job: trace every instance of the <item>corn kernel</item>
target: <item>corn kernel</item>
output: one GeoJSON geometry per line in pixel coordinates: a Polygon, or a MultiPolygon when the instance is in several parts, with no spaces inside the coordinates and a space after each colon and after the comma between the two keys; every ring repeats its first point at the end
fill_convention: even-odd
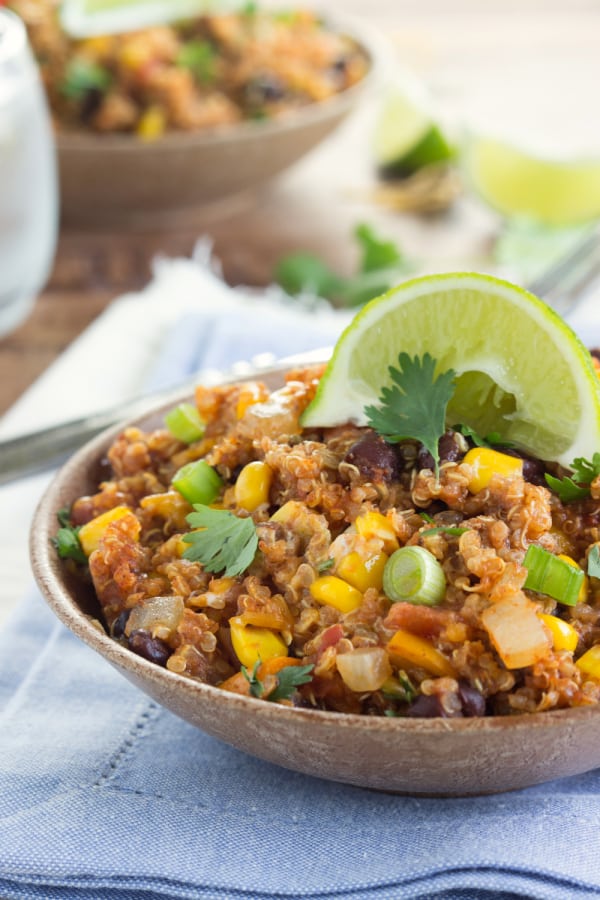
{"type": "Polygon", "coordinates": [[[134,516],[131,510],[125,506],[117,506],[101,514],[88,522],[81,527],[78,533],[79,540],[85,555],[90,556],[92,552],[98,548],[100,540],[102,539],[108,526],[114,521],[127,515],[134,516]]]}
{"type": "Polygon", "coordinates": [[[261,505],[268,502],[273,473],[271,469],[264,461],[254,461],[246,465],[240,473],[235,485],[235,499],[237,506],[251,513],[261,505]]]}
{"type": "Polygon", "coordinates": [[[166,117],[163,109],[157,106],[150,106],[142,115],[137,123],[136,132],[138,136],[143,140],[150,141],[155,140],[163,135],[166,127],[166,117]]]}
{"type": "Polygon", "coordinates": [[[426,670],[432,674],[441,677],[446,676],[451,677],[455,676],[455,671],[449,660],[428,641],[409,632],[399,629],[390,640],[387,645],[388,652],[393,662],[400,666],[411,665],[417,666],[426,670]]]}
{"type": "Polygon", "coordinates": [[[586,675],[596,679],[600,680],[600,645],[595,645],[585,652],[576,662],[577,667],[586,675]]]}
{"type": "Polygon", "coordinates": [[[391,523],[385,516],[378,512],[373,511],[369,511],[356,518],[354,524],[359,534],[367,539],[372,538],[378,538],[382,540],[384,553],[390,555],[399,548],[399,543],[391,523]]]}
{"type": "MultiPolygon", "coordinates": [[[[586,602],[587,600],[589,589],[589,578],[585,574],[577,598],[577,604],[586,602]]],[[[559,554],[558,558],[578,569],[582,569],[576,561],[566,554],[559,554]]]]}
{"type": "Polygon", "coordinates": [[[364,560],[358,552],[354,551],[350,553],[341,560],[336,569],[338,576],[363,593],[371,587],[381,590],[383,583],[383,573],[388,557],[386,553],[379,553],[364,560]]]}
{"type": "Polygon", "coordinates": [[[469,491],[474,494],[488,487],[492,476],[496,474],[506,477],[522,473],[523,463],[520,458],[508,455],[489,448],[475,447],[467,452],[463,461],[471,466],[473,470],[468,486],[469,491]]]}
{"type": "Polygon", "coordinates": [[[360,606],[363,598],[361,592],[347,582],[335,576],[322,576],[314,581],[310,587],[311,596],[318,602],[324,605],[331,605],[343,613],[349,613],[360,606]]]}
{"type": "Polygon", "coordinates": [[[247,667],[253,667],[257,661],[262,661],[275,657],[287,656],[287,646],[279,634],[269,629],[247,625],[244,625],[239,617],[234,617],[229,620],[233,648],[241,664],[247,667]]]}
{"type": "Polygon", "coordinates": [[[565,650],[572,652],[576,649],[578,641],[578,635],[576,630],[568,623],[558,617],[552,615],[539,613],[539,617],[549,630],[551,634],[553,643],[553,649],[558,651],[565,650]]]}

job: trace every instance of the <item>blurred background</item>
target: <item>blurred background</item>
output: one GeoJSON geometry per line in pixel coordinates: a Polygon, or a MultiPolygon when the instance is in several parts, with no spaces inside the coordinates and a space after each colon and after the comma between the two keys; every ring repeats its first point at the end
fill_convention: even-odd
{"type": "MultiPolygon", "coordinates": [[[[154,83],[152,108],[114,107],[116,131],[98,114],[112,66],[102,33],[86,38],[85,66],[71,67],[65,88],[65,61],[72,50],[39,34],[49,0],[5,0],[25,22],[53,109],[49,155],[29,160],[31,174],[21,182],[10,174],[10,97],[6,89],[16,69],[1,65],[12,49],[0,30],[0,152],[5,154],[0,176],[0,259],[13,261],[33,228],[39,253],[37,284],[27,286],[33,302],[0,338],[0,414],[119,296],[147,286],[156,257],[190,257],[199,238],[207,238],[227,284],[263,287],[278,282],[290,295],[324,295],[334,306],[353,308],[411,274],[464,269],[497,272],[526,285],[594,230],[600,210],[600,129],[595,94],[600,78],[600,5],[594,0],[425,0],[416,3],[399,0],[322,0],[317,4],[242,4],[241,15],[251,19],[265,10],[312,9],[349,40],[340,48],[306,49],[306,60],[316,69],[328,52],[326,90],[315,74],[308,100],[298,101],[301,77],[290,61],[300,42],[291,38],[289,59],[280,49],[277,75],[257,80],[250,64],[244,98],[253,104],[247,116],[220,112],[193,117],[183,95],[178,125],[174,126],[156,98],[168,96],[167,82],[154,83]],[[55,158],[58,174],[56,198],[51,185],[55,158]],[[15,245],[19,216],[28,223],[15,245]],[[293,88],[283,82],[284,75],[297,79],[293,88]]],[[[179,67],[207,93],[205,43],[216,46],[218,34],[189,31],[185,52],[166,43],[153,51],[164,60],[176,52],[179,67]]],[[[20,106],[24,140],[39,149],[44,138],[39,108],[20,106]]],[[[143,45],[130,43],[121,56],[137,74],[148,61],[143,45]]],[[[0,269],[0,298],[6,289],[7,262],[0,269]]],[[[131,93],[139,100],[139,82],[131,93]]]]}

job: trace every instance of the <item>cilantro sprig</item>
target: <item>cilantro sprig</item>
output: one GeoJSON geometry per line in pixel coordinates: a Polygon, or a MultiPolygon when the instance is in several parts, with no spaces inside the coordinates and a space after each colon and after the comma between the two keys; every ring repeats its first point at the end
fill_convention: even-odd
{"type": "Polygon", "coordinates": [[[98,91],[104,94],[111,85],[112,79],[111,73],[100,65],[83,57],[75,57],[68,63],[60,89],[61,93],[69,99],[80,101],[91,91],[98,91]]]}
{"type": "Polygon", "coordinates": [[[446,428],[446,410],[454,389],[453,383],[455,376],[454,370],[450,369],[435,376],[436,361],[429,353],[411,358],[405,351],[398,356],[398,368],[390,366],[389,371],[393,387],[384,387],[381,392],[378,406],[366,406],[365,411],[369,425],[391,444],[408,439],[420,441],[434,459],[436,478],[439,473],[439,458],[438,443],[446,428]]]}
{"type": "Polygon", "coordinates": [[[52,540],[55,547],[60,558],[65,559],[71,559],[78,563],[87,564],[88,559],[80,543],[78,535],[80,527],[71,525],[70,518],[69,509],[65,507],[57,512],[57,517],[60,527],[52,540]]]}
{"type": "Polygon", "coordinates": [[[561,501],[565,503],[583,499],[590,496],[590,486],[593,480],[600,475],[600,453],[594,453],[591,462],[582,457],[576,458],[571,465],[573,475],[560,478],[546,474],[545,479],[548,485],[558,496],[561,501]]]}
{"type": "Polygon", "coordinates": [[[279,670],[275,676],[277,683],[274,689],[267,693],[264,685],[258,676],[261,661],[257,661],[250,673],[246,667],[241,666],[241,672],[249,683],[251,696],[264,699],[273,702],[284,699],[289,699],[297,687],[310,682],[312,678],[313,665],[295,666],[286,666],[279,670]]]}
{"type": "Polygon", "coordinates": [[[258,546],[258,536],[252,518],[241,518],[226,510],[213,509],[203,504],[194,504],[194,511],[186,517],[187,522],[196,530],[183,535],[183,541],[191,545],[182,553],[185,559],[202,563],[206,571],[214,573],[223,572],[226,577],[238,576],[249,567],[254,559],[258,546]]]}

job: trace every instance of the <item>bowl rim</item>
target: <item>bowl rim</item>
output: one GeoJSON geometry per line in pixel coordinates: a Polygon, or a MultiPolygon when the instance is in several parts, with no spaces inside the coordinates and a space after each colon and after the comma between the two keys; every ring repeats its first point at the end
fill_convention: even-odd
{"type": "Polygon", "coordinates": [[[56,131],[56,141],[59,152],[97,153],[99,149],[122,152],[146,152],[150,150],[174,150],[203,146],[216,148],[239,141],[243,143],[301,129],[311,125],[316,125],[340,114],[357,99],[359,95],[373,86],[385,64],[387,52],[380,35],[367,21],[363,21],[349,15],[328,14],[319,18],[335,31],[351,38],[365,54],[368,61],[368,70],[359,81],[345,89],[323,100],[308,103],[273,119],[257,120],[242,120],[237,123],[194,131],[169,131],[157,141],[144,141],[132,133],[110,133],[103,134],[87,131],[56,131]]]}
{"type": "MultiPolygon", "coordinates": [[[[504,716],[449,718],[419,718],[374,716],[272,704],[258,698],[237,694],[171,671],[135,654],[107,634],[99,622],[82,611],[63,580],[64,565],[56,553],[52,540],[57,528],[56,513],[63,504],[69,483],[84,463],[95,463],[125,427],[145,427],[146,423],[155,427],[157,419],[176,404],[192,398],[194,394],[187,388],[142,414],[123,421],[104,430],[74,453],[51,479],[37,505],[31,523],[29,538],[30,561],[35,579],[46,603],[61,622],[82,641],[123,672],[134,668],[143,674],[143,679],[159,686],[166,684],[196,696],[200,701],[204,698],[244,710],[250,715],[264,714],[275,715],[283,722],[313,722],[327,728],[358,730],[368,729],[393,735],[399,732],[433,735],[451,731],[466,736],[475,732],[510,729],[515,734],[535,728],[554,728],[600,716],[600,705],[594,705],[504,716]]],[[[288,362],[240,376],[226,376],[218,384],[230,384],[268,376],[282,376],[292,365],[288,362]]],[[[303,357],[299,355],[293,358],[293,368],[302,364],[303,357]]]]}

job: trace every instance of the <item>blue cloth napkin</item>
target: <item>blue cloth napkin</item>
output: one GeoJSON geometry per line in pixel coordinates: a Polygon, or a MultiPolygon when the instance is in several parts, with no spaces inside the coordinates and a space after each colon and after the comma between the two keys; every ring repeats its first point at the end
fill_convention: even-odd
{"type": "MultiPolygon", "coordinates": [[[[0,896],[5,900],[269,900],[511,900],[518,897],[558,900],[600,897],[600,771],[509,794],[471,799],[426,799],[401,797],[318,780],[259,761],[206,735],[156,705],[57,622],[39,596],[31,594],[0,633],[0,896]]],[[[205,318],[186,319],[181,327],[186,336],[185,348],[176,332],[168,342],[155,378],[157,386],[207,364],[205,318]]],[[[224,333],[211,332],[211,364],[224,366],[267,349],[265,324],[256,322],[217,327],[240,332],[240,342],[223,347],[224,333]]],[[[312,334],[293,334],[284,352],[327,344],[333,336],[322,332],[316,317],[312,334]]]]}

